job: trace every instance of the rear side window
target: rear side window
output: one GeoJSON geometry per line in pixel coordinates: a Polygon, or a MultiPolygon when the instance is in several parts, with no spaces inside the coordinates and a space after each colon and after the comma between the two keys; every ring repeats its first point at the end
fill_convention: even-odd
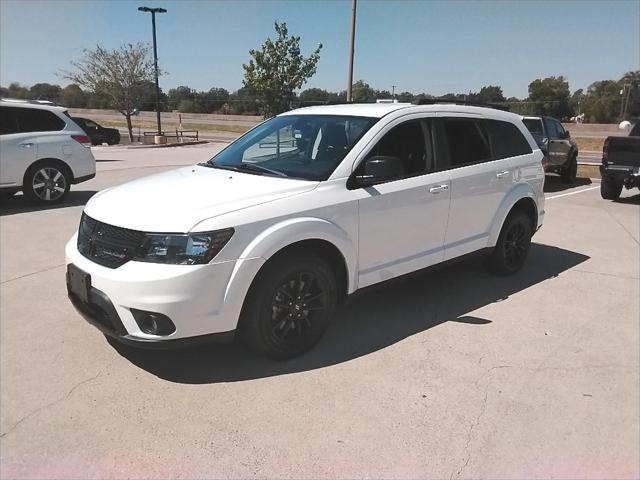
{"type": "Polygon", "coordinates": [[[52,131],[59,131],[65,128],[66,125],[64,121],[50,111],[37,109],[11,107],[6,110],[11,110],[16,123],[15,127],[16,129],[15,133],[41,132],[52,131]]]}
{"type": "Polygon", "coordinates": [[[543,136],[544,134],[542,125],[542,121],[539,119],[523,119],[523,123],[532,134],[537,135],[543,136]]]}
{"type": "Polygon", "coordinates": [[[532,153],[532,149],[526,139],[515,125],[509,122],[494,120],[487,120],[486,123],[490,136],[494,159],[500,159],[513,157],[532,153]]]}
{"type": "Polygon", "coordinates": [[[640,121],[638,121],[633,127],[630,132],[629,135],[630,136],[640,136],[640,121]]]}
{"type": "Polygon", "coordinates": [[[487,133],[480,120],[461,118],[443,118],[443,126],[446,140],[450,154],[450,163],[452,168],[491,160],[491,156],[489,140],[487,133]]]}
{"type": "Polygon", "coordinates": [[[561,138],[561,132],[557,129],[558,124],[550,119],[545,118],[545,124],[550,138],[556,139],[561,138]]]}
{"type": "Polygon", "coordinates": [[[17,117],[15,108],[7,107],[0,107],[0,135],[15,133],[19,132],[18,128],[17,117]]]}

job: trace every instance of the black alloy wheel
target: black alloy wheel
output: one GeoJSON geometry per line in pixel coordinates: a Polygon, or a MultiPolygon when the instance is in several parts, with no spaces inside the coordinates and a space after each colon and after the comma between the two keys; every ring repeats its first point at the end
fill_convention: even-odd
{"type": "Polygon", "coordinates": [[[511,212],[503,226],[495,247],[489,259],[489,267],[492,272],[502,275],[509,275],[515,273],[521,269],[525,261],[529,251],[533,232],[530,218],[527,214],[521,211],[511,212]]]}
{"type": "Polygon", "coordinates": [[[245,301],[239,325],[240,335],[253,349],[270,357],[281,359],[291,358],[308,350],[319,341],[329,324],[337,302],[337,287],[334,273],[325,261],[313,253],[295,252],[289,255],[270,260],[256,278],[245,301]]]}

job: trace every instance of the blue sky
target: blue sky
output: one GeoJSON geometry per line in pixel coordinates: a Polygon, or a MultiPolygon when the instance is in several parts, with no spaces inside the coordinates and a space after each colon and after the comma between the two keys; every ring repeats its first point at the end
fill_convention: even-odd
{"type": "MultiPolygon", "coordinates": [[[[640,0],[578,1],[358,1],[354,79],[363,79],[376,88],[400,91],[425,92],[433,94],[474,91],[487,84],[501,85],[507,96],[526,97],[528,84],[536,78],[562,74],[569,80],[571,89],[585,88],[595,80],[617,79],[627,71],[640,68],[640,0]]],[[[242,63],[249,60],[248,50],[259,46],[269,36],[274,36],[273,21],[287,21],[290,32],[302,37],[303,52],[309,53],[318,43],[324,44],[317,73],[303,88],[316,87],[337,90],[345,90],[351,4],[350,0],[320,1],[127,1],[0,0],[0,83],[4,86],[13,81],[28,85],[39,82],[66,84],[56,73],[87,48],[100,44],[113,49],[123,43],[151,42],[150,16],[136,11],[140,5],[165,7],[169,12],[158,16],[158,46],[161,67],[168,73],[160,79],[163,91],[182,84],[201,90],[216,86],[234,90],[242,86],[242,63]]]]}

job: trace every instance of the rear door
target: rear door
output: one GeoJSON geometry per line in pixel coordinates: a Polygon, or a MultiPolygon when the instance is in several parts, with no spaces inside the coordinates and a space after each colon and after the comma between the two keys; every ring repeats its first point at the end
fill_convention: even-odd
{"type": "Polygon", "coordinates": [[[571,147],[571,143],[566,137],[566,132],[560,123],[556,120],[551,118],[545,117],[544,120],[549,137],[549,160],[551,164],[558,165],[562,165],[567,161],[571,147]]]}
{"type": "MultiPolygon", "coordinates": [[[[435,161],[433,144],[432,121],[427,119],[406,120],[390,128],[367,154],[365,158],[375,155],[390,155],[400,158],[404,166],[404,174],[393,180],[357,191],[359,211],[359,288],[414,271],[442,261],[444,253],[443,244],[447,221],[450,197],[448,171],[438,171],[435,161]]],[[[360,174],[358,168],[353,174],[360,174]]]]}
{"type": "Polygon", "coordinates": [[[0,187],[21,186],[25,171],[36,159],[37,146],[33,138],[33,134],[23,127],[19,121],[20,111],[25,109],[16,107],[2,106],[0,109],[0,187]]]}
{"type": "Polygon", "coordinates": [[[451,180],[451,203],[449,211],[449,219],[444,242],[445,251],[444,260],[451,259],[484,248],[487,243],[490,228],[499,206],[514,182],[511,162],[507,158],[495,159],[491,150],[491,141],[486,122],[481,118],[456,114],[455,116],[443,116],[438,119],[438,132],[437,141],[444,146],[438,153],[446,158],[451,180]]]}

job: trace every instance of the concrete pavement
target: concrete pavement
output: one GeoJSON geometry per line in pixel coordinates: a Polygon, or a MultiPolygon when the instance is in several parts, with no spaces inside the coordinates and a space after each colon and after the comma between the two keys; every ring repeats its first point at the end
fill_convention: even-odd
{"type": "Polygon", "coordinates": [[[63,245],[77,227],[83,205],[93,192],[149,173],[208,159],[219,145],[158,149],[97,148],[98,177],[74,188],[69,204],[45,211],[28,206],[20,196],[3,202],[0,210],[1,280],[0,301],[0,477],[5,478],[619,478],[640,477],[639,295],[640,279],[638,194],[627,192],[619,203],[601,200],[595,183],[568,188],[555,177],[548,177],[545,225],[537,235],[524,271],[510,278],[489,276],[478,259],[379,287],[361,295],[345,308],[315,350],[288,362],[267,361],[236,345],[171,352],[145,352],[110,345],[97,330],[84,322],[65,298],[63,245]]]}

